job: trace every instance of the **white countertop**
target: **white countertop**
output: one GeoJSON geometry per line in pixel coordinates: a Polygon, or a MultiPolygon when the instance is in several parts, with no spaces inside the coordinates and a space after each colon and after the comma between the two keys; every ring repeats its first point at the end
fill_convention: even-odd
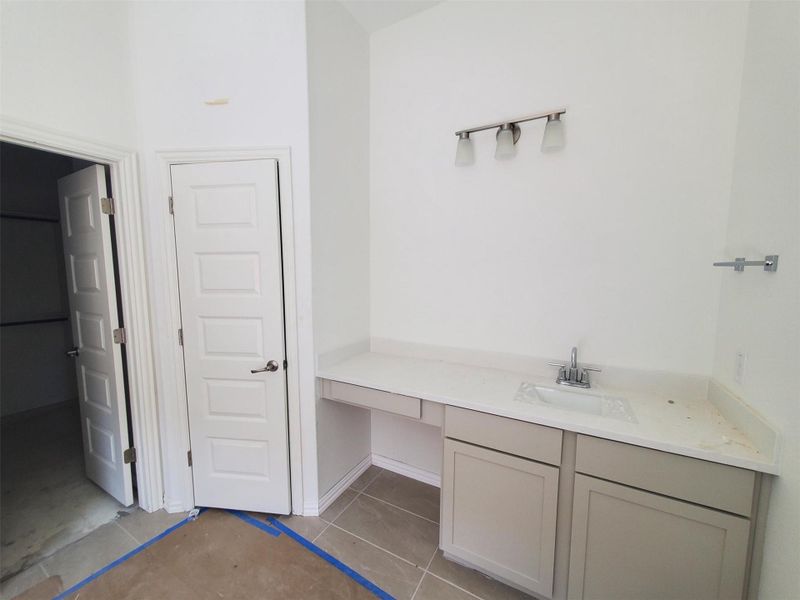
{"type": "Polygon", "coordinates": [[[774,454],[761,451],[744,433],[734,427],[709,400],[691,400],[668,396],[655,392],[629,391],[592,384],[592,391],[626,398],[636,417],[637,423],[514,400],[518,390],[523,382],[554,388],[554,381],[524,373],[452,363],[433,359],[365,352],[317,370],[317,377],[419,398],[433,402],[455,406],[701,459],[772,474],[779,472],[774,454]]]}

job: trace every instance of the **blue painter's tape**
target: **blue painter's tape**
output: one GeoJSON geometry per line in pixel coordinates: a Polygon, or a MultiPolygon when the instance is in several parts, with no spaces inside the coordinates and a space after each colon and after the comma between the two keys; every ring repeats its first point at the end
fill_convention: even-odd
{"type": "MultiPolygon", "coordinates": [[[[136,555],[150,546],[186,524],[196,519],[196,517],[187,517],[141,545],[97,571],[93,573],[81,581],[75,584],[66,590],[55,596],[53,600],[63,600],[97,578],[136,555]]],[[[201,508],[198,513],[201,514],[207,509],[201,508]]]]}
{"type": "Polygon", "coordinates": [[[227,509],[228,512],[245,522],[258,528],[275,537],[281,536],[281,531],[272,527],[261,521],[239,510],[227,509]]]}
{"type": "Polygon", "coordinates": [[[310,551],[325,560],[378,597],[383,600],[396,600],[392,596],[351,568],[323,550],[312,542],[305,538],[282,523],[274,517],[268,517],[268,521],[275,527],[289,536],[310,551]]]}

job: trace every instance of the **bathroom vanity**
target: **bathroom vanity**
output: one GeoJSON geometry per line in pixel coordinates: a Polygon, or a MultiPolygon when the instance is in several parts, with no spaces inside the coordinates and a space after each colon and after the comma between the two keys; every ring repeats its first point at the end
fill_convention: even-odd
{"type": "Polygon", "coordinates": [[[447,558],[477,569],[540,598],[745,598],[757,587],[761,542],[771,476],[777,474],[776,437],[765,425],[748,436],[737,426],[734,408],[729,421],[712,402],[682,402],[654,392],[597,389],[562,392],[552,383],[522,373],[426,359],[365,353],[320,370],[322,398],[387,412],[441,427],[443,438],[440,545],[447,558]]]}

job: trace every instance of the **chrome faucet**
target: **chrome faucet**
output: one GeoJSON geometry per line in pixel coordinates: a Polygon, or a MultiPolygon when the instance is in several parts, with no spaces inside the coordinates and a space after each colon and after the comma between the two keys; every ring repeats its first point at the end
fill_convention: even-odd
{"type": "Polygon", "coordinates": [[[590,388],[591,386],[589,371],[600,372],[601,369],[585,366],[579,368],[577,360],[577,347],[573,347],[571,350],[570,360],[569,364],[555,363],[548,363],[549,365],[559,367],[558,375],[556,381],[557,384],[575,387],[586,388],[590,388]]]}

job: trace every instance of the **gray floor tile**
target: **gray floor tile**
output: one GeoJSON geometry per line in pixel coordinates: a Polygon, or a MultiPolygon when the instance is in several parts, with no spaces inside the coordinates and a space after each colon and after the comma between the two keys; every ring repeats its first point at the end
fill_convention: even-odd
{"type": "Polygon", "coordinates": [[[60,550],[41,564],[44,568],[48,575],[58,575],[62,577],[64,588],[66,589],[138,546],[134,539],[114,522],[102,526],[80,540],[60,550]]]}
{"type": "Polygon", "coordinates": [[[358,479],[350,485],[350,488],[357,491],[363,491],[384,469],[371,465],[358,479]]]}
{"type": "Polygon", "coordinates": [[[117,522],[123,529],[129,533],[141,544],[158,535],[170,527],[183,520],[187,517],[187,513],[168,513],[162,509],[152,513],[148,513],[140,508],[128,514],[120,516],[117,522]]]}
{"type": "Polygon", "coordinates": [[[318,517],[307,517],[295,515],[283,515],[279,517],[279,521],[287,526],[302,536],[312,541],[328,526],[327,522],[318,517]]]}
{"type": "Polygon", "coordinates": [[[333,526],[325,531],[317,540],[316,544],[399,600],[410,599],[424,573],[421,569],[413,566],[333,526]]]}
{"type": "Polygon", "coordinates": [[[347,488],[320,516],[323,520],[330,522],[334,521],[344,510],[356,496],[357,492],[347,488]]]}
{"type": "Polygon", "coordinates": [[[439,522],[440,491],[434,486],[388,471],[383,470],[365,489],[364,493],[395,505],[428,519],[439,522]]]}
{"type": "Polygon", "coordinates": [[[426,567],[438,545],[438,525],[378,500],[360,495],[334,522],[344,529],[421,567],[426,567]]]}
{"type": "MultiPolygon", "coordinates": [[[[423,579],[419,589],[416,594],[415,600],[475,600],[474,596],[463,591],[454,586],[435,577],[428,572],[423,579]]],[[[494,600],[492,597],[485,600],[494,600]]]]}
{"type": "Polygon", "coordinates": [[[9,600],[27,590],[37,584],[46,579],[47,577],[41,568],[38,564],[23,571],[3,582],[0,586],[0,600],[9,600]]]}
{"type": "Polygon", "coordinates": [[[530,599],[533,597],[497,581],[479,572],[446,559],[440,549],[431,564],[428,570],[442,578],[480,597],[495,600],[521,600],[530,599]]]}

